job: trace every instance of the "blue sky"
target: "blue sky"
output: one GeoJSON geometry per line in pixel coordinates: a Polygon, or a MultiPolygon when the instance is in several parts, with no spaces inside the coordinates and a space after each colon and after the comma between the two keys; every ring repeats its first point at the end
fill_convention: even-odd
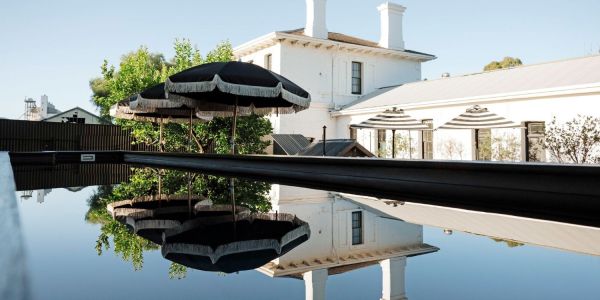
{"type": "MultiPolygon", "coordinates": [[[[222,40],[229,39],[234,46],[272,31],[304,27],[305,17],[305,0],[209,1],[118,1],[114,0],[92,1],[61,0],[49,1],[20,0],[4,2],[0,8],[0,88],[2,92],[0,117],[17,119],[23,112],[23,100],[25,96],[37,99],[44,93],[61,111],[77,106],[93,111],[88,84],[89,79],[100,74],[99,66],[105,58],[117,65],[121,55],[143,45],[170,58],[173,52],[171,46],[175,38],[190,38],[204,54],[222,40]]],[[[438,78],[442,72],[449,72],[453,75],[480,71],[487,62],[507,56],[517,56],[527,64],[575,57],[598,53],[600,46],[600,0],[563,1],[518,1],[514,0],[494,1],[455,1],[395,0],[407,8],[404,21],[404,40],[408,49],[435,54],[439,59],[423,64],[423,78],[438,78]]],[[[384,0],[328,0],[328,30],[378,41],[379,33],[379,15],[376,7],[384,0]]]]}

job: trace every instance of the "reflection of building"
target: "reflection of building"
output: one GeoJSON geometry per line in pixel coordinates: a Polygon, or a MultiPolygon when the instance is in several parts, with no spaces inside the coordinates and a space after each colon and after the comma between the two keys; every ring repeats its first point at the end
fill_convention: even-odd
{"type": "Polygon", "coordinates": [[[529,244],[600,256],[600,243],[593,241],[600,241],[600,229],[592,227],[549,221],[459,209],[422,204],[381,199],[370,197],[345,194],[339,194],[342,198],[356,204],[373,213],[403,220],[408,222],[438,227],[447,234],[452,234],[453,230],[488,236],[498,240],[529,244]]]}
{"type": "Polygon", "coordinates": [[[382,269],[383,283],[383,292],[382,299],[405,299],[404,275],[406,257],[438,251],[438,248],[423,243],[422,226],[411,224],[367,211],[359,205],[337,197],[332,197],[328,192],[285,186],[273,190],[279,192],[272,208],[282,213],[290,213],[309,223],[311,231],[311,239],[285,255],[260,268],[259,271],[269,276],[276,277],[286,276],[304,279],[306,290],[306,299],[324,299],[327,276],[346,272],[371,265],[380,264],[382,269]]]}

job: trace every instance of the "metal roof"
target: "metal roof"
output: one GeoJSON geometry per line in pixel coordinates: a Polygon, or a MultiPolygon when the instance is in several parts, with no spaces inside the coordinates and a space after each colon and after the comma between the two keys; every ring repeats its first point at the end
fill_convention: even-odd
{"type": "Polygon", "coordinates": [[[364,96],[344,107],[342,112],[348,111],[381,107],[383,109],[387,107],[457,99],[483,97],[488,96],[548,89],[590,84],[600,83],[600,54],[572,59],[531,65],[525,65],[507,69],[503,69],[472,74],[409,83],[398,86],[382,88],[364,96]]]}
{"type": "MultiPolygon", "coordinates": [[[[325,156],[354,156],[371,157],[376,156],[370,152],[355,140],[351,139],[332,139],[330,140],[326,140],[325,147],[325,156]],[[361,155],[346,155],[355,150],[361,155]]],[[[305,157],[306,156],[323,156],[323,142],[322,140],[317,143],[313,144],[309,147],[297,154],[305,157]]]]}
{"type": "Polygon", "coordinates": [[[303,150],[310,145],[309,139],[300,134],[272,134],[271,136],[276,144],[288,155],[294,155],[298,153],[303,150]]]}

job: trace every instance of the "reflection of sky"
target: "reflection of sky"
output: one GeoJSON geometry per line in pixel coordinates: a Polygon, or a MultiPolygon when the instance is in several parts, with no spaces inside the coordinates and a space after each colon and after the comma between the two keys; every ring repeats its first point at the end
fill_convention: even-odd
{"type": "MultiPolygon", "coordinates": [[[[282,278],[273,279],[255,271],[224,275],[188,269],[188,277],[181,280],[168,280],[169,261],[163,259],[159,251],[145,252],[143,270],[135,272],[130,262],[124,262],[110,250],[99,257],[94,249],[100,226],[85,223],[84,218],[87,208],[87,198],[94,192],[92,187],[75,193],[60,188],[47,195],[43,205],[31,200],[19,201],[22,225],[25,236],[33,295],[38,299],[107,299],[121,298],[140,299],[183,298],[230,299],[234,298],[255,299],[304,299],[304,285],[301,280],[282,278]]],[[[539,247],[525,246],[510,248],[489,238],[456,232],[450,236],[444,235],[441,229],[424,227],[424,242],[440,247],[440,252],[409,258],[406,273],[407,296],[411,299],[570,299],[598,299],[600,288],[597,281],[600,276],[600,258],[539,247]]],[[[327,278],[327,299],[378,299],[381,295],[381,268],[376,265],[327,278]]]]}

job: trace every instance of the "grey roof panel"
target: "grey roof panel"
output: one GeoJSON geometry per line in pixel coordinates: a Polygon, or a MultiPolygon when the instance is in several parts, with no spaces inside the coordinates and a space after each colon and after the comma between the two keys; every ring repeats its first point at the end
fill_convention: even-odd
{"type": "Polygon", "coordinates": [[[309,139],[300,134],[271,134],[272,137],[275,143],[288,155],[294,155],[298,153],[303,150],[310,145],[309,139]]]}
{"type": "MultiPolygon", "coordinates": [[[[374,155],[367,150],[354,140],[352,139],[334,139],[330,140],[326,140],[325,146],[326,150],[326,156],[346,156],[347,152],[355,148],[368,157],[373,157],[374,155]]],[[[313,144],[309,147],[297,154],[299,155],[304,156],[323,156],[323,142],[322,140],[317,143],[313,144]]]]}
{"type": "Polygon", "coordinates": [[[344,107],[343,110],[352,110],[376,108],[380,107],[384,109],[388,107],[456,99],[482,97],[510,93],[515,93],[588,84],[600,83],[600,55],[583,57],[546,63],[519,66],[517,67],[431,80],[408,83],[395,87],[382,88],[364,96],[344,107]]]}

